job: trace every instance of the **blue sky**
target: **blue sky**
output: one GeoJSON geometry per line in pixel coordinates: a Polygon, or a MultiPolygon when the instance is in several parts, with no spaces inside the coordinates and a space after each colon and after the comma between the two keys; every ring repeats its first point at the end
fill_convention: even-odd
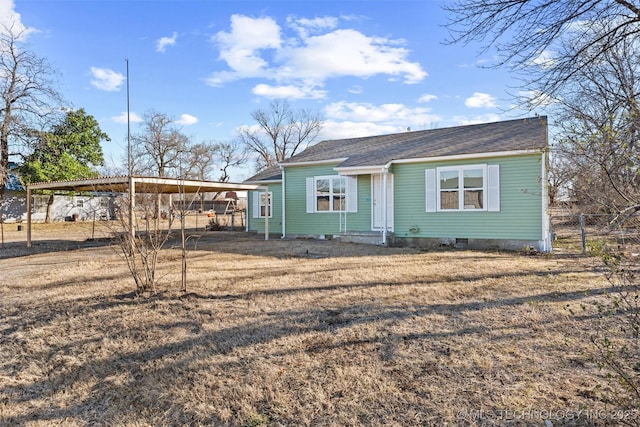
{"type": "MultiPolygon", "coordinates": [[[[492,121],[521,117],[524,113],[511,107],[510,94],[517,90],[518,82],[504,69],[481,68],[494,60],[492,51],[479,55],[479,45],[446,45],[446,18],[439,1],[372,1],[362,0],[324,1],[164,0],[0,0],[0,18],[17,20],[30,32],[26,43],[58,71],[59,90],[71,108],[82,108],[95,117],[112,140],[103,146],[108,165],[119,164],[126,153],[126,58],[129,62],[130,104],[133,134],[138,131],[140,117],[151,109],[172,116],[195,142],[233,140],[239,127],[254,124],[250,114],[258,108],[267,109],[272,99],[286,99],[292,107],[318,110],[326,119],[321,139],[363,136],[492,121]]],[[[238,182],[254,174],[249,167],[235,171],[231,179],[238,182]]]]}

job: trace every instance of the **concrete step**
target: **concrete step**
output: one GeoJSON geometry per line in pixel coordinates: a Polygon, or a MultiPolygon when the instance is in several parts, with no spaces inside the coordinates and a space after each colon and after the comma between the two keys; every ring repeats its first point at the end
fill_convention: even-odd
{"type": "MultiPolygon", "coordinates": [[[[337,237],[341,242],[354,243],[358,243],[378,245],[383,245],[383,237],[382,232],[370,231],[350,231],[341,233],[337,237]]],[[[390,237],[391,233],[387,232],[387,239],[390,237]]]]}

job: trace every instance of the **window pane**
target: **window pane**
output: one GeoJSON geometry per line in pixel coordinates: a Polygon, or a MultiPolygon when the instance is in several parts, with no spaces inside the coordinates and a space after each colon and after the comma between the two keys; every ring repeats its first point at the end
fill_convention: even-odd
{"type": "Polygon", "coordinates": [[[328,194],[330,189],[329,179],[318,179],[316,182],[316,186],[317,194],[319,195],[324,194],[328,194]]]}
{"type": "Polygon", "coordinates": [[[270,194],[262,193],[260,195],[260,217],[265,217],[265,212],[268,212],[268,216],[271,216],[271,206],[270,194]]]}
{"type": "Polygon", "coordinates": [[[464,209],[483,209],[483,190],[464,190],[464,209]]]}
{"type": "Polygon", "coordinates": [[[464,181],[464,188],[483,188],[483,169],[467,169],[463,171],[464,181]]]}
{"type": "Polygon", "coordinates": [[[459,209],[459,191],[440,191],[440,209],[459,209]]]}
{"type": "Polygon", "coordinates": [[[458,181],[459,181],[458,176],[458,170],[453,170],[451,171],[440,171],[440,188],[444,190],[445,189],[458,189],[459,186],[458,181]]]}
{"type": "Polygon", "coordinates": [[[345,210],[345,181],[343,177],[332,178],[333,190],[333,202],[332,211],[341,211],[345,210]]]}
{"type": "Polygon", "coordinates": [[[316,182],[316,211],[330,211],[330,202],[329,204],[330,196],[330,181],[327,179],[318,179],[316,182]]]}

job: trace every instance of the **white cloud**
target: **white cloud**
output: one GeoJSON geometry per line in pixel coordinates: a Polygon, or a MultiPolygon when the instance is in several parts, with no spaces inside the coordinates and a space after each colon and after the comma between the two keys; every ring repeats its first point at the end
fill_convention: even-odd
{"type": "Polygon", "coordinates": [[[474,94],[470,97],[465,100],[465,106],[472,108],[493,108],[497,106],[496,102],[494,97],[489,94],[478,92],[474,92],[474,94]]]}
{"type": "Polygon", "coordinates": [[[123,82],[125,81],[126,77],[120,73],[114,71],[109,69],[95,67],[91,67],[91,73],[93,77],[91,84],[95,87],[101,90],[108,91],[118,91],[123,82]]]}
{"type": "Polygon", "coordinates": [[[296,86],[311,97],[315,97],[319,94],[313,87],[322,87],[327,79],[348,76],[366,78],[378,75],[386,75],[394,79],[402,79],[405,84],[419,83],[427,76],[420,63],[408,61],[409,52],[404,46],[404,40],[368,36],[354,29],[334,29],[338,24],[338,18],[327,17],[312,19],[288,17],[288,24],[295,29],[296,35],[284,38],[282,29],[273,18],[253,18],[241,15],[232,15],[230,32],[220,31],[212,39],[220,50],[219,58],[229,66],[227,70],[214,72],[206,81],[208,85],[217,86],[242,78],[262,78],[275,81],[278,87],[296,86]]]}
{"type": "Polygon", "coordinates": [[[354,138],[366,136],[380,135],[403,132],[406,128],[396,126],[380,124],[369,122],[337,121],[328,120],[323,123],[322,132],[319,139],[321,140],[354,138]]]}
{"type": "Polygon", "coordinates": [[[504,119],[498,114],[483,114],[485,115],[480,115],[472,117],[458,116],[453,117],[452,120],[456,125],[470,125],[477,124],[490,123],[499,121],[504,119]]]}
{"type": "Polygon", "coordinates": [[[554,98],[547,94],[543,92],[539,91],[520,91],[518,94],[520,99],[522,100],[527,107],[527,109],[531,110],[540,107],[549,107],[555,103],[559,102],[559,99],[554,98]]]}
{"type": "Polygon", "coordinates": [[[272,18],[252,18],[240,15],[231,15],[231,32],[220,31],[212,38],[217,44],[220,49],[220,59],[224,60],[233,71],[216,73],[206,82],[214,87],[226,82],[251,77],[265,77],[269,75],[268,62],[260,56],[260,51],[267,49],[277,49],[281,46],[280,28],[272,18]]]}
{"type": "Polygon", "coordinates": [[[172,36],[170,37],[161,37],[157,42],[156,47],[156,51],[162,53],[166,52],[166,47],[169,46],[175,46],[178,35],[177,32],[173,32],[172,36]]]}
{"type": "MultiPolygon", "coordinates": [[[[339,102],[328,105],[324,110],[325,119],[319,140],[332,139],[339,139],[388,134],[406,132],[408,127],[414,130],[420,130],[433,128],[435,124],[439,123],[443,120],[439,115],[432,114],[428,108],[410,108],[401,104],[388,104],[376,105],[365,103],[358,103],[339,102]]],[[[260,133],[261,128],[256,124],[241,126],[260,133]]]]}
{"type": "Polygon", "coordinates": [[[427,103],[434,100],[436,100],[439,98],[435,95],[431,94],[424,94],[420,96],[418,100],[419,103],[427,103]]]}
{"type": "Polygon", "coordinates": [[[551,68],[556,62],[556,58],[557,54],[551,50],[544,50],[535,58],[531,62],[532,65],[535,65],[545,69],[551,68]]]}
{"type": "Polygon", "coordinates": [[[336,28],[338,24],[338,18],[334,17],[320,17],[311,19],[305,18],[297,18],[290,15],[287,19],[287,23],[292,29],[296,30],[300,37],[304,38],[308,37],[309,33],[317,33],[323,30],[336,28]]]}
{"type": "Polygon", "coordinates": [[[181,115],[179,119],[174,122],[180,125],[187,126],[196,124],[198,122],[198,118],[189,114],[185,114],[187,113],[181,115]]]}
{"type": "Polygon", "coordinates": [[[398,132],[405,130],[408,126],[414,129],[424,129],[435,123],[441,122],[442,118],[435,114],[433,114],[429,108],[411,108],[401,104],[389,104],[375,105],[367,103],[351,103],[342,101],[330,104],[326,107],[324,111],[327,118],[339,121],[346,121],[366,123],[375,123],[377,127],[391,128],[398,132]]]}
{"type": "Polygon", "coordinates": [[[295,79],[312,79],[318,81],[323,81],[328,78],[344,76],[352,76],[366,78],[381,74],[404,78],[404,83],[418,83],[428,75],[419,64],[406,61],[408,51],[401,47],[397,47],[399,41],[376,37],[369,37],[357,31],[348,29],[340,29],[323,35],[309,37],[303,46],[291,46],[285,47],[278,53],[285,65],[279,68],[279,75],[288,76],[295,79]]]}
{"type": "Polygon", "coordinates": [[[263,84],[258,84],[253,88],[252,92],[257,95],[273,99],[277,98],[298,99],[322,99],[326,98],[326,91],[318,90],[312,87],[304,88],[306,87],[292,85],[274,86],[263,84]]]}
{"type": "Polygon", "coordinates": [[[26,27],[22,21],[21,15],[15,11],[15,2],[12,0],[0,0],[0,26],[2,30],[9,29],[16,35],[20,34],[23,41],[29,34],[39,32],[35,27],[26,27]]]}
{"type": "MultiPolygon", "coordinates": [[[[117,123],[127,124],[127,113],[126,111],[119,114],[121,115],[111,117],[111,120],[117,123]]],[[[143,121],[142,117],[138,115],[135,113],[130,113],[130,122],[133,123],[140,123],[143,121]]]]}

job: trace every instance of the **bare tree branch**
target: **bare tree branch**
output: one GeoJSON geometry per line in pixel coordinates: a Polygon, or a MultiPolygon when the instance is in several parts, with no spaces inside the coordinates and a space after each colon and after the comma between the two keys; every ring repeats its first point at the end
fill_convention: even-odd
{"type": "MultiPolygon", "coordinates": [[[[49,115],[59,113],[60,97],[54,86],[53,77],[54,73],[46,60],[34,54],[23,42],[25,29],[21,29],[15,24],[0,27],[0,208],[3,200],[10,156],[9,147],[19,143],[20,139],[26,136],[29,129],[40,129],[41,122],[49,115]]],[[[3,217],[0,213],[0,223],[3,217]]]]}
{"type": "Polygon", "coordinates": [[[276,100],[271,103],[269,110],[257,110],[252,113],[252,117],[257,123],[256,128],[244,127],[239,132],[240,141],[246,146],[247,150],[254,153],[257,157],[258,169],[274,165],[281,161],[294,155],[302,149],[315,142],[322,128],[323,120],[319,113],[315,113],[308,110],[293,110],[288,102],[276,100]]]}

